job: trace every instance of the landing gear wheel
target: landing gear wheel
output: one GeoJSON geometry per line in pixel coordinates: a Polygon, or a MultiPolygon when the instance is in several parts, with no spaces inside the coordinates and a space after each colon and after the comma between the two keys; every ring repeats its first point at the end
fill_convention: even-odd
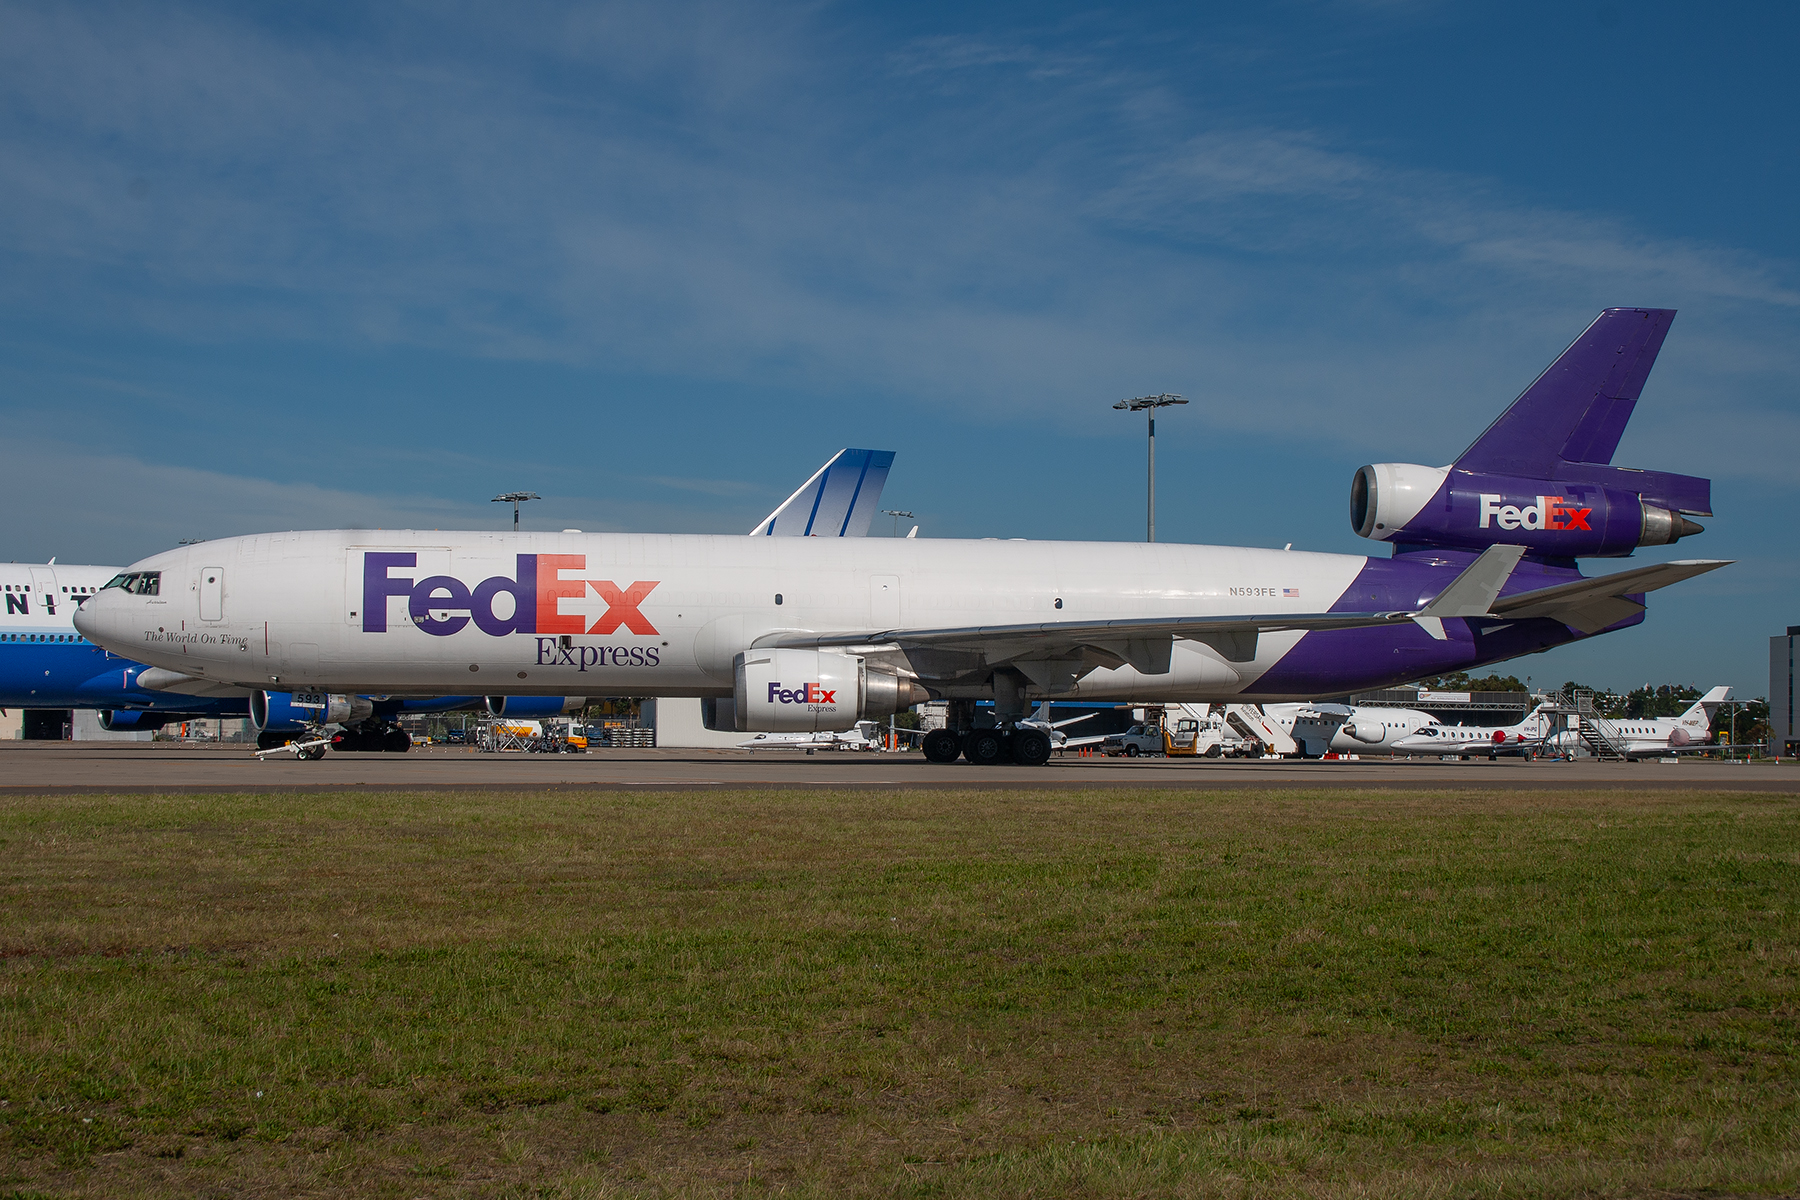
{"type": "Polygon", "coordinates": [[[978,729],[970,732],[966,737],[963,752],[970,762],[979,765],[995,765],[1007,760],[1007,740],[998,729],[978,729]]]}
{"type": "Polygon", "coordinates": [[[325,756],[327,750],[326,746],[321,744],[310,747],[301,753],[300,757],[309,760],[315,761],[321,759],[325,756]]]}
{"type": "Polygon", "coordinates": [[[397,727],[392,727],[382,735],[380,749],[386,752],[404,753],[411,749],[412,743],[410,736],[403,730],[397,727]]]}
{"type": "Polygon", "coordinates": [[[938,729],[927,733],[923,739],[923,752],[927,761],[937,763],[950,763],[955,761],[961,753],[961,741],[955,733],[947,729],[938,729]]]}
{"type": "Polygon", "coordinates": [[[1025,766],[1040,766],[1046,764],[1050,757],[1053,747],[1049,735],[1040,729],[1023,729],[1015,732],[1012,737],[1012,758],[1015,763],[1025,766]]]}

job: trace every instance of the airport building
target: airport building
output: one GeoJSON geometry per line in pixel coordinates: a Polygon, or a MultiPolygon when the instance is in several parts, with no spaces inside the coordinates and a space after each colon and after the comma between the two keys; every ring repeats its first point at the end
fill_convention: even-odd
{"type": "Polygon", "coordinates": [[[1785,635],[1770,638],[1770,666],[1768,700],[1770,713],[1770,753],[1782,755],[1800,754],[1800,725],[1796,721],[1795,698],[1796,651],[1800,648],[1800,626],[1788,626],[1785,635]]]}

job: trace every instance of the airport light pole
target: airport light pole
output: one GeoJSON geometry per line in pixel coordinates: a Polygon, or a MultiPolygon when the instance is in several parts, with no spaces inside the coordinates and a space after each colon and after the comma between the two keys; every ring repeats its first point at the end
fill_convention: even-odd
{"type": "Polygon", "coordinates": [[[519,507],[521,502],[542,499],[537,493],[521,491],[513,491],[494,497],[492,502],[511,503],[514,509],[514,532],[517,533],[519,529],[519,507]]]}
{"type": "Polygon", "coordinates": [[[1153,543],[1155,538],[1155,409],[1162,407],[1187,404],[1188,400],[1177,394],[1165,393],[1119,401],[1112,406],[1115,410],[1144,411],[1148,413],[1148,468],[1147,541],[1153,543]]]}
{"type": "Polygon", "coordinates": [[[894,519],[894,526],[893,535],[897,537],[897,528],[898,520],[903,517],[910,519],[914,518],[915,514],[909,511],[901,510],[880,510],[886,515],[891,515],[894,519]]]}

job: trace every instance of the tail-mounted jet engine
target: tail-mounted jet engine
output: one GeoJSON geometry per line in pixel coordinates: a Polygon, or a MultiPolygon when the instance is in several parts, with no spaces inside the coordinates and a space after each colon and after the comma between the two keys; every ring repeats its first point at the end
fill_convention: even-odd
{"type": "Polygon", "coordinates": [[[496,718],[505,717],[525,719],[577,714],[589,704],[588,697],[501,696],[485,696],[483,700],[488,714],[496,718]]]}
{"type": "Polygon", "coordinates": [[[1587,466],[1585,474],[1606,476],[1608,483],[1520,478],[1447,467],[1384,463],[1359,468],[1351,487],[1351,524],[1360,536],[1406,547],[1434,547],[1478,550],[1494,544],[1523,544],[1536,553],[1554,557],[1626,556],[1639,546],[1666,545],[1704,529],[1673,508],[1655,501],[1665,498],[1630,487],[1640,479],[1649,484],[1683,477],[1604,466],[1587,466]]]}
{"type": "Polygon", "coordinates": [[[298,733],[314,725],[338,724],[348,725],[364,721],[373,716],[373,704],[367,697],[338,694],[326,695],[322,707],[296,704],[294,693],[258,691],[250,696],[250,719],[259,733],[298,733]]]}
{"type": "Polygon", "coordinates": [[[915,681],[868,667],[860,657],[822,651],[776,649],[751,651],[735,656],[734,721],[738,732],[815,732],[847,730],[860,720],[879,718],[930,699],[928,692],[915,681]]]}

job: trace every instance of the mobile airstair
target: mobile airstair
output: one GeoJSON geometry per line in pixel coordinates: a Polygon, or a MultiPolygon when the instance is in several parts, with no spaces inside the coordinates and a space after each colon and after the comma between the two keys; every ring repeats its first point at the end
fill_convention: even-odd
{"type": "Polygon", "coordinates": [[[1552,720],[1553,733],[1549,740],[1553,745],[1568,746],[1571,740],[1564,735],[1564,731],[1570,732],[1597,759],[1624,762],[1628,757],[1626,739],[1614,723],[1600,713],[1594,693],[1587,690],[1577,690],[1571,693],[1556,693],[1546,696],[1548,702],[1541,711],[1552,720]]]}
{"type": "Polygon", "coordinates": [[[1268,753],[1286,757],[1299,754],[1299,746],[1289,734],[1283,730],[1257,706],[1246,704],[1233,704],[1225,706],[1225,720],[1240,736],[1260,743],[1268,753]]]}

